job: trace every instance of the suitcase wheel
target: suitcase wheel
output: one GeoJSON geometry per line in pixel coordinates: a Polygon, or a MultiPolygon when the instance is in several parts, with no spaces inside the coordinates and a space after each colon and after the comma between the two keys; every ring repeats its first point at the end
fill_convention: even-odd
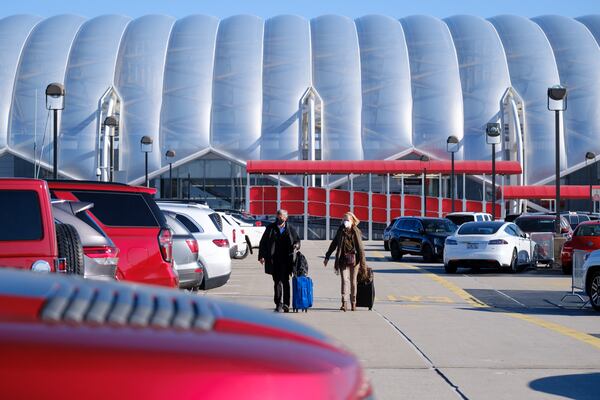
{"type": "Polygon", "coordinates": [[[369,307],[369,311],[373,310],[372,309],[372,307],[369,307]]]}

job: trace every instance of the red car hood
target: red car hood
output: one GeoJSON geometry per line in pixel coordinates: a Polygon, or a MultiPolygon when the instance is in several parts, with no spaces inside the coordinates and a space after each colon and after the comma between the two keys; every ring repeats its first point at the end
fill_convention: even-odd
{"type": "Polygon", "coordinates": [[[0,351],[3,361],[0,365],[0,385],[4,397],[117,398],[137,396],[147,398],[225,398],[347,399],[360,398],[369,390],[356,358],[316,331],[281,316],[174,290],[124,284],[116,282],[97,282],[53,274],[39,274],[3,268],[0,272],[0,351]]]}

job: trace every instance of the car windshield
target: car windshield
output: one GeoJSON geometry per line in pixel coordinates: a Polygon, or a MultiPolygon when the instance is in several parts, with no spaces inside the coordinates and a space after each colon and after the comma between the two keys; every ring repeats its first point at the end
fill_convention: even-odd
{"type": "Polygon", "coordinates": [[[422,221],[424,229],[427,233],[452,233],[456,231],[456,225],[450,221],[446,220],[424,220],[422,221]]]}
{"type": "Polygon", "coordinates": [[[503,226],[504,222],[472,222],[464,224],[460,227],[458,231],[458,235],[493,235],[503,226]]]}
{"type": "Polygon", "coordinates": [[[574,234],[574,236],[600,236],[600,224],[587,224],[585,225],[580,225],[576,230],[574,234]]]}
{"type": "Polygon", "coordinates": [[[472,215],[448,215],[446,218],[450,220],[455,224],[459,226],[465,223],[474,221],[474,216],[472,215]]]}
{"type": "Polygon", "coordinates": [[[522,231],[527,232],[554,232],[555,230],[554,225],[555,221],[554,219],[540,218],[523,218],[521,219],[516,219],[515,223],[522,231]]]}

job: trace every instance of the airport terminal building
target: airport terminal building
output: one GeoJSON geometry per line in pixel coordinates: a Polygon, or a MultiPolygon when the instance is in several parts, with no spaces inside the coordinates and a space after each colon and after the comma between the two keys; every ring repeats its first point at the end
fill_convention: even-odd
{"type": "MultiPolygon", "coordinates": [[[[221,19],[197,14],[180,19],[164,15],[150,15],[135,19],[115,14],[88,19],[74,15],[60,15],[44,19],[27,14],[0,18],[0,176],[43,176],[51,170],[53,159],[53,113],[46,108],[46,87],[53,82],[65,84],[64,109],[58,113],[58,170],[64,178],[142,183],[145,175],[145,156],[152,185],[164,191],[171,164],[176,195],[203,199],[217,207],[239,207],[244,204],[247,160],[413,160],[424,154],[433,159],[449,160],[445,140],[454,135],[461,141],[457,160],[490,160],[492,147],[486,143],[485,128],[490,121],[502,124],[502,141],[495,158],[520,162],[523,171],[516,184],[540,185],[554,181],[555,116],[547,107],[547,88],[560,83],[568,88],[568,106],[561,121],[561,167],[566,183],[587,184],[586,151],[600,155],[600,15],[579,17],[543,16],[531,19],[507,14],[487,19],[464,15],[441,19],[420,15],[396,19],[375,14],[354,19],[330,14],[310,20],[288,14],[264,20],[247,14],[221,19]],[[150,137],[151,145],[140,143],[143,137],[150,137]]],[[[469,180],[468,197],[482,198],[481,178],[469,180]]]]}

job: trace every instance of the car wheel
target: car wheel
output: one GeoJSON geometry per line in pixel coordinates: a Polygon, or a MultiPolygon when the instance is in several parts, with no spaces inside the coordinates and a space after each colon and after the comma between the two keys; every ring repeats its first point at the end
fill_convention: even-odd
{"type": "Polygon", "coordinates": [[[389,244],[391,256],[394,261],[400,261],[402,258],[402,253],[401,253],[399,244],[395,241],[393,241],[389,244]]]}
{"type": "Polygon", "coordinates": [[[600,271],[598,270],[591,273],[588,294],[590,298],[590,302],[595,311],[600,311],[600,271]]]}
{"type": "Polygon", "coordinates": [[[385,251],[389,251],[390,250],[388,241],[384,241],[384,249],[385,251]]]}
{"type": "Polygon", "coordinates": [[[518,271],[518,254],[516,249],[514,249],[513,252],[510,265],[509,268],[510,268],[509,271],[511,273],[517,273],[518,271]]]}
{"type": "Polygon", "coordinates": [[[434,256],[431,246],[427,245],[425,245],[422,250],[422,257],[424,262],[429,263],[433,262],[435,257],[434,256]]]}
{"type": "Polygon", "coordinates": [[[236,254],[234,258],[237,259],[245,259],[248,255],[250,251],[248,246],[247,245],[244,253],[238,252],[236,254]]]}
{"type": "Polygon", "coordinates": [[[56,224],[56,230],[58,253],[58,257],[66,259],[66,274],[84,275],[84,260],[83,249],[80,237],[76,229],[72,225],[66,224],[56,224]]]}
{"type": "Polygon", "coordinates": [[[456,263],[448,263],[444,265],[445,272],[451,274],[453,274],[457,272],[457,267],[456,263]]]}
{"type": "Polygon", "coordinates": [[[572,274],[572,263],[571,265],[567,264],[562,264],[561,267],[562,271],[564,275],[568,275],[572,274]]]}

